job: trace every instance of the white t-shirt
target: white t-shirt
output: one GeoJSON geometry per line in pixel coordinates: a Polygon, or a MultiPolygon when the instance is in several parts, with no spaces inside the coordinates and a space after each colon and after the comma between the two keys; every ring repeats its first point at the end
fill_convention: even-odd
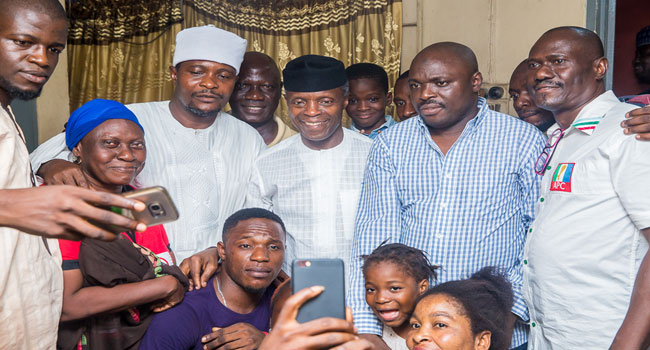
{"type": "Polygon", "coordinates": [[[620,103],[612,92],[608,91],[584,107],[558,144],[542,182],[536,209],[536,219],[528,234],[523,260],[524,274],[524,295],[530,311],[530,328],[529,349],[607,349],[621,325],[628,308],[634,283],[641,261],[648,250],[648,242],[639,231],[650,226],[650,144],[625,135],[619,125],[624,118],[624,114],[636,106],[620,103]]]}
{"type": "Polygon", "coordinates": [[[382,338],[391,350],[409,350],[406,344],[406,340],[398,335],[392,328],[387,326],[384,323],[383,328],[382,338]]]}

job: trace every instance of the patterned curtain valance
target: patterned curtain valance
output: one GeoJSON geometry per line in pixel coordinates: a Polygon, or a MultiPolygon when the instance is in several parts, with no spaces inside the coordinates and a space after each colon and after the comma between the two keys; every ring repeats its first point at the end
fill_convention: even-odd
{"type": "Polygon", "coordinates": [[[202,14],[213,18],[226,25],[264,34],[283,35],[294,35],[324,29],[328,27],[345,24],[359,16],[374,13],[381,13],[393,1],[385,0],[186,0],[186,4],[202,14]]]}
{"type": "Polygon", "coordinates": [[[105,44],[118,41],[123,41],[136,35],[146,35],[153,32],[158,31],[183,20],[180,4],[179,0],[96,0],[92,1],[74,0],[68,0],[66,4],[70,22],[68,42],[76,44],[105,44]]]}

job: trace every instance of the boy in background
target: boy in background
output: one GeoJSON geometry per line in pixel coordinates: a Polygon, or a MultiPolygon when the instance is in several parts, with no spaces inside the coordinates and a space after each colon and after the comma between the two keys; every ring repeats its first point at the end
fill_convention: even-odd
{"type": "Polygon", "coordinates": [[[346,110],[352,120],[351,129],[360,133],[373,139],[380,133],[397,122],[391,116],[385,114],[387,104],[391,101],[392,95],[388,90],[388,78],[387,74],[383,68],[377,65],[370,63],[360,63],[349,66],[346,70],[349,86],[348,104],[346,110]]]}

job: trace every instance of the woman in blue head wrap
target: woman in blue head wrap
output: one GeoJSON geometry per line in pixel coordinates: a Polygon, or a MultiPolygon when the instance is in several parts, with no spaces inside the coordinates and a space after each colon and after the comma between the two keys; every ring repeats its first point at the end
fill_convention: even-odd
{"type": "MultiPolygon", "coordinates": [[[[86,343],[90,320],[96,315],[124,311],[133,326],[141,326],[142,320],[151,309],[159,311],[181,301],[185,288],[176,277],[169,275],[133,282],[125,279],[118,284],[105,286],[89,283],[87,266],[91,260],[84,255],[84,250],[92,244],[106,250],[116,249],[119,253],[136,249],[132,243],[137,243],[137,252],[133,255],[137,261],[142,246],[142,253],[148,255],[153,265],[164,263],[172,266],[174,262],[167,236],[162,225],[150,227],[144,232],[124,232],[115,242],[84,241],[85,245],[80,242],[59,240],[63,261],[64,286],[62,315],[57,349],[77,349],[80,344],[85,349],[93,343],[92,334],[86,343]]],[[[104,192],[121,193],[135,189],[129,185],[143,168],[146,157],[144,131],[137,118],[127,107],[115,101],[97,99],[89,102],[73,112],[66,126],[66,144],[76,158],[75,163],[79,166],[91,189],[104,192]]],[[[102,275],[115,274],[115,265],[107,260],[96,269],[102,275]]],[[[126,348],[138,339],[122,340],[122,345],[113,348],[126,348]]],[[[104,341],[95,339],[95,343],[104,341]]]]}
{"type": "Polygon", "coordinates": [[[116,101],[96,99],[85,104],[73,112],[66,126],[66,144],[76,158],[75,162],[79,165],[88,182],[90,188],[99,191],[122,193],[129,185],[143,168],[146,157],[146,150],[144,136],[144,131],[137,118],[128,108],[116,101]]]}

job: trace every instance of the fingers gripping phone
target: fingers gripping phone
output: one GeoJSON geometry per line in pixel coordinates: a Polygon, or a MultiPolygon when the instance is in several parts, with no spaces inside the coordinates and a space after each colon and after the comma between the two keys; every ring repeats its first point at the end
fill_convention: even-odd
{"type": "Polygon", "coordinates": [[[120,214],[131,218],[148,226],[152,226],[170,222],[177,220],[179,216],[176,208],[168,193],[164,187],[158,186],[133,191],[122,194],[124,197],[140,201],[144,203],[146,207],[144,211],[138,212],[130,210],[117,208],[121,210],[120,214]]]}
{"type": "Polygon", "coordinates": [[[299,310],[297,318],[298,322],[302,323],[323,317],[332,317],[345,319],[345,286],[344,265],[342,259],[309,259],[305,260],[295,259],[292,264],[292,275],[291,279],[292,291],[292,295],[305,288],[319,285],[325,287],[324,291],[319,295],[305,303],[299,310]]]}

